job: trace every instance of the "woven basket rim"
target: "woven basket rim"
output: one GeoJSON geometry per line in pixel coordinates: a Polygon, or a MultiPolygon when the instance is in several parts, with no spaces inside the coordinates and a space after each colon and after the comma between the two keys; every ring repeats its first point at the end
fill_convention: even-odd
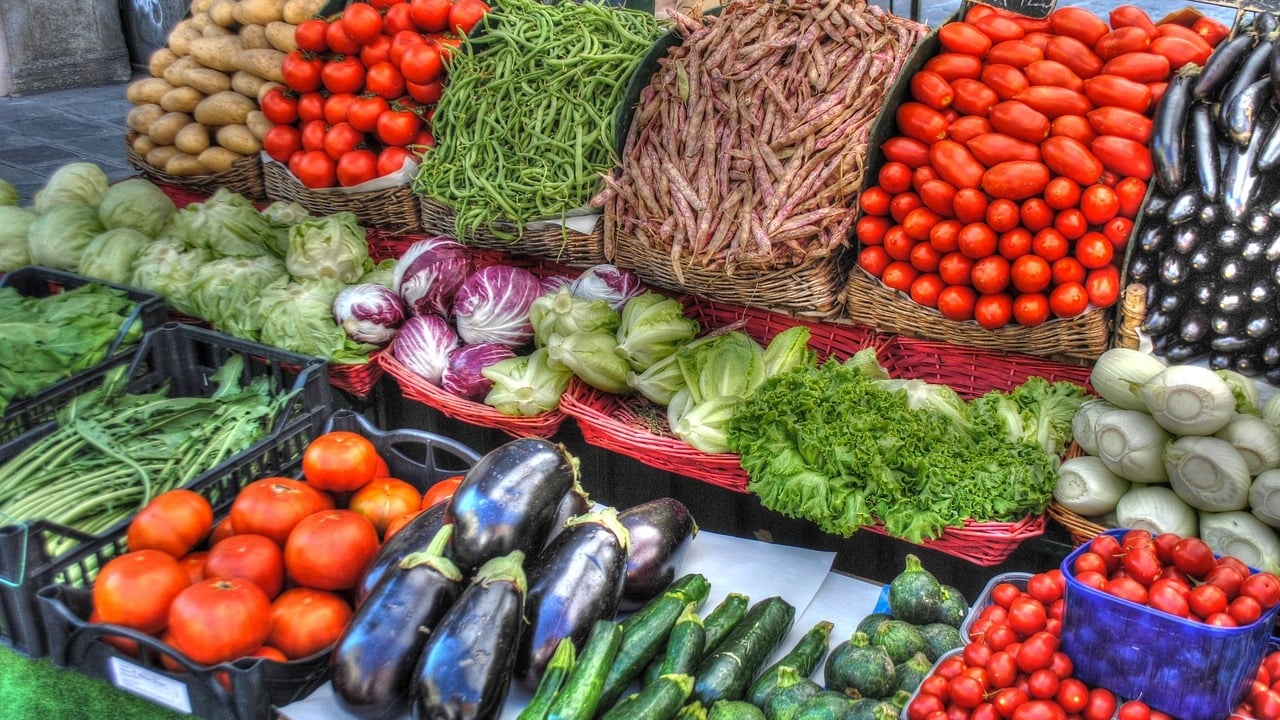
{"type": "Polygon", "coordinates": [[[552,218],[536,220],[522,225],[508,221],[497,221],[491,226],[509,234],[517,234],[514,239],[501,238],[490,230],[475,230],[463,237],[458,236],[455,222],[456,211],[446,203],[424,194],[418,194],[419,226],[427,233],[456,237],[460,243],[473,247],[538,256],[569,265],[585,267],[608,262],[605,246],[603,214],[597,218],[591,233],[583,233],[561,224],[552,218]]]}
{"type": "Polygon", "coordinates": [[[296,202],[302,205],[314,214],[326,215],[346,211],[354,213],[362,225],[387,229],[399,232],[411,232],[419,229],[418,202],[410,183],[374,190],[354,192],[339,188],[309,188],[302,184],[285,165],[266,157],[262,162],[265,190],[268,199],[296,202]]]}
{"type": "Polygon", "coordinates": [[[125,137],[125,148],[126,160],[135,168],[154,180],[179,187],[203,189],[207,187],[225,187],[253,199],[261,199],[266,197],[261,158],[257,155],[246,155],[233,162],[230,169],[220,173],[198,176],[179,176],[170,174],[149,164],[132,146],[132,142],[139,134],[130,131],[125,137]]]}

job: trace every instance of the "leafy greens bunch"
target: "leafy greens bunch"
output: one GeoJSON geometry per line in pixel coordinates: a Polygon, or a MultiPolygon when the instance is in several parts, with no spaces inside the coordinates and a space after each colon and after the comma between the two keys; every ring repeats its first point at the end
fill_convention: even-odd
{"type": "Polygon", "coordinates": [[[967,403],[949,387],[916,380],[890,380],[870,348],[843,362],[832,359],[817,367],[804,367],[769,378],[737,406],[728,430],[728,442],[751,477],[748,487],[765,506],[788,517],[809,519],[826,532],[847,536],[866,525],[882,522],[888,534],[916,543],[939,536],[946,527],[962,525],[965,520],[1008,521],[1043,512],[1051,498],[1059,455],[1070,440],[1071,419],[1085,396],[1081,386],[1034,377],[1008,394],[994,391],[967,403]]]}

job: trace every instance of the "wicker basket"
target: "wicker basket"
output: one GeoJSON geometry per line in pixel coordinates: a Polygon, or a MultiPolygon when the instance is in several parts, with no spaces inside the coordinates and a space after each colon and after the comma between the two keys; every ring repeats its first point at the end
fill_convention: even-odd
{"type": "Polygon", "coordinates": [[[316,190],[305,187],[282,163],[267,159],[262,164],[266,195],[270,199],[296,202],[306,208],[312,215],[323,216],[344,211],[353,212],[363,226],[382,228],[395,232],[412,232],[419,229],[418,201],[409,184],[368,192],[344,192],[336,190],[316,190]]]}
{"type": "Polygon", "coordinates": [[[389,354],[386,349],[380,349],[371,353],[368,363],[329,363],[329,381],[331,386],[348,393],[354,397],[363,399],[369,396],[386,371],[377,361],[378,357],[385,354],[389,354]]]}
{"type": "MultiPolygon", "coordinates": [[[[1068,531],[1075,544],[1080,545],[1088,542],[1109,528],[1073,511],[1055,501],[1048,506],[1048,516],[1068,531]]],[[[1084,454],[1084,450],[1073,440],[1064,455],[1064,459],[1080,456],[1084,454]]]]}
{"type": "Polygon", "coordinates": [[[1091,368],[1057,361],[1029,354],[990,350],[902,336],[895,336],[885,341],[881,361],[894,377],[914,378],[950,386],[968,400],[994,390],[1009,391],[1037,375],[1051,381],[1065,381],[1087,386],[1091,368]]]}
{"type": "Polygon", "coordinates": [[[169,174],[148,164],[144,158],[133,149],[132,142],[137,136],[130,132],[126,137],[126,158],[131,165],[154,182],[185,188],[205,196],[211,195],[222,187],[254,200],[262,200],[267,197],[263,178],[262,164],[259,155],[247,156],[234,162],[230,170],[210,175],[185,177],[169,174]]]}
{"type": "MultiPolygon", "coordinates": [[[[607,262],[602,219],[597,219],[593,230],[586,235],[555,222],[534,222],[521,226],[511,223],[495,223],[492,229],[483,228],[458,239],[469,247],[501,251],[544,258],[567,266],[586,267],[607,262]],[[494,230],[508,237],[499,237],[494,230]]],[[[457,237],[456,211],[451,207],[428,196],[419,196],[421,229],[427,234],[457,237]]]]}

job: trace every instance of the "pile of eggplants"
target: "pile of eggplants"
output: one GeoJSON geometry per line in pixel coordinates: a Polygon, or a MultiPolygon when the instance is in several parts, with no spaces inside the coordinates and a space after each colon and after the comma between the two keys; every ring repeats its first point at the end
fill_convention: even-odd
{"type": "Polygon", "coordinates": [[[448,503],[419,514],[382,547],[361,584],[356,611],[334,650],[332,682],[336,701],[347,712],[361,718],[396,718],[411,710],[412,717],[478,720],[499,716],[513,680],[535,688],[550,658],[546,648],[569,636],[580,647],[596,620],[613,618],[623,598],[654,597],[663,591],[697,530],[685,506],[669,497],[619,512],[610,506],[593,510],[577,481],[576,461],[561,446],[539,438],[520,438],[492,450],[471,467],[448,503]]]}
{"type": "Polygon", "coordinates": [[[1177,364],[1205,357],[1213,369],[1231,369],[1251,376],[1264,375],[1269,382],[1280,382],[1280,184],[1271,178],[1280,163],[1280,45],[1275,36],[1280,25],[1275,14],[1261,12],[1213,51],[1203,68],[1185,67],[1172,78],[1155,114],[1150,148],[1154,167],[1154,182],[1130,256],[1127,281],[1147,285],[1147,312],[1141,329],[1151,337],[1154,352],[1177,364]]]}

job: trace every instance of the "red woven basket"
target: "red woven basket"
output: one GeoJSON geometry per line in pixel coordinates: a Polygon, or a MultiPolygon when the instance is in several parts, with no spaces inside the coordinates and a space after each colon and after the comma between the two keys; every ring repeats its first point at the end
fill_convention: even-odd
{"type": "Polygon", "coordinates": [[[1034,375],[1052,381],[1067,381],[1087,387],[1091,367],[1058,362],[1041,356],[960,346],[945,342],[898,336],[893,336],[883,345],[880,360],[893,377],[918,379],[948,385],[968,400],[993,390],[1010,391],[1034,375]]]}
{"type": "Polygon", "coordinates": [[[383,368],[377,361],[378,356],[390,353],[385,349],[379,349],[370,354],[369,362],[357,364],[347,363],[329,363],[329,377],[330,385],[359,398],[366,398],[372,391],[385,372],[383,368]]]}
{"type": "Polygon", "coordinates": [[[387,352],[379,355],[375,362],[398,381],[403,397],[430,406],[450,418],[481,427],[498,429],[516,438],[532,436],[549,438],[555,435],[567,416],[561,408],[535,416],[526,417],[506,415],[487,405],[462,398],[447,392],[406,367],[387,352]]]}

